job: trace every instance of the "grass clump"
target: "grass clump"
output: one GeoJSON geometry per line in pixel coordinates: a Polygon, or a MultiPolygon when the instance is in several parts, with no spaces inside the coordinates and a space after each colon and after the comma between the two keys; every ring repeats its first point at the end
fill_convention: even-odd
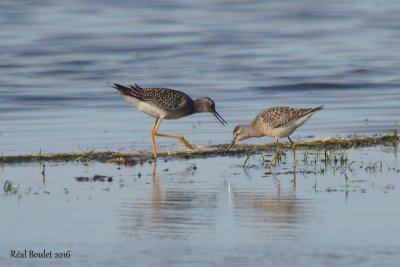
{"type": "Polygon", "coordinates": [[[391,137],[392,135],[393,141],[397,141],[399,140],[398,131],[398,126],[397,121],[396,121],[391,129],[384,131],[387,132],[391,137]]]}

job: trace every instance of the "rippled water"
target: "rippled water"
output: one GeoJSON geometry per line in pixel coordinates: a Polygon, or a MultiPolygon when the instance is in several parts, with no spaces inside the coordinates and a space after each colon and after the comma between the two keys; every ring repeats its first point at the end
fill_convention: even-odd
{"type": "MultiPolygon", "coordinates": [[[[92,1],[17,1],[0,1],[0,154],[74,151],[83,149],[137,151],[150,149],[149,133],[153,120],[128,105],[111,87],[112,83],[129,84],[135,82],[144,87],[167,87],[183,90],[194,98],[206,95],[216,100],[218,111],[230,124],[223,128],[211,114],[198,114],[175,121],[165,121],[159,131],[182,134],[194,144],[229,143],[233,126],[250,120],[263,108],[278,105],[302,107],[325,105],[325,109],[314,116],[293,135],[294,140],[318,136],[380,133],[399,121],[400,85],[400,36],[400,1],[315,1],[311,0],[289,1],[92,1]]],[[[155,172],[150,164],[118,169],[117,165],[95,163],[87,165],[76,164],[46,163],[45,180],[40,164],[4,165],[0,171],[0,185],[7,179],[19,188],[15,194],[1,192],[0,211],[0,265],[11,266],[53,265],[145,266],[395,266],[400,259],[398,193],[399,162],[390,148],[374,148],[347,151],[355,161],[353,171],[332,168],[323,172],[310,163],[302,163],[303,151],[298,151],[298,163],[295,170],[289,154],[287,164],[281,164],[271,173],[262,167],[259,154],[250,159],[251,167],[245,171],[242,167],[243,157],[159,161],[155,172]],[[70,250],[71,258],[67,260],[38,260],[10,259],[11,249],[63,252],[70,250]],[[74,176],[113,175],[113,182],[76,182],[74,176]],[[381,160],[383,167],[372,171],[364,169],[381,160]]],[[[180,144],[174,140],[158,139],[158,146],[166,150],[180,144]]],[[[267,138],[248,142],[272,141],[267,138]]]]}
{"type": "MultiPolygon", "coordinates": [[[[67,1],[57,2],[45,0],[35,2],[6,0],[0,3],[0,147],[3,154],[69,151],[79,149],[108,149],[129,151],[150,148],[149,133],[153,120],[130,107],[110,86],[114,82],[125,84],[136,82],[144,87],[161,86],[183,90],[194,98],[207,95],[215,100],[219,111],[230,124],[224,128],[209,114],[199,114],[176,121],[165,122],[161,127],[161,131],[184,134],[192,143],[228,143],[234,124],[251,120],[262,108],[277,105],[290,105],[300,107],[324,105],[326,109],[315,116],[295,133],[294,137],[380,133],[398,121],[400,96],[399,85],[400,48],[399,19],[400,5],[399,1],[344,1],[324,2],[308,0],[298,1],[171,1],[67,1]]],[[[158,146],[169,147],[177,141],[161,139],[158,146]]]]}
{"type": "Polygon", "coordinates": [[[289,150],[283,163],[270,170],[261,166],[261,155],[253,155],[248,169],[242,169],[243,157],[222,157],[199,159],[158,161],[156,165],[146,163],[142,166],[125,167],[112,164],[64,164],[46,163],[44,178],[41,173],[43,169],[39,164],[8,165],[3,167],[0,174],[0,184],[6,179],[12,179],[14,186],[19,186],[17,193],[1,193],[0,266],[52,266],[57,265],[94,266],[285,266],[396,266],[400,257],[400,238],[398,227],[400,221],[398,188],[400,167],[398,158],[391,147],[376,147],[367,149],[336,152],[336,157],[345,152],[352,164],[345,169],[331,163],[326,166],[318,160],[316,165],[313,161],[318,155],[310,151],[305,162],[304,151],[296,151],[296,166],[289,150]],[[11,249],[60,252],[70,251],[70,259],[12,259],[9,255],[11,249]],[[96,173],[114,177],[112,182],[78,182],[74,177],[93,177],[96,173]],[[376,169],[368,169],[377,161],[376,169]],[[382,167],[378,161],[384,158],[382,167]]]}

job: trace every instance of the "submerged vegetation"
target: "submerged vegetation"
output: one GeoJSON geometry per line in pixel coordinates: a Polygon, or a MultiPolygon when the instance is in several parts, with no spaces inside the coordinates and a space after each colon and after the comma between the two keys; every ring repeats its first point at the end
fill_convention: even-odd
{"type": "MultiPolygon", "coordinates": [[[[350,164],[346,155],[334,155],[327,149],[336,150],[365,147],[382,144],[392,144],[396,146],[399,139],[397,128],[396,124],[389,134],[372,136],[355,136],[343,138],[337,137],[318,138],[306,141],[302,141],[296,142],[296,149],[305,149],[302,161],[307,162],[311,160],[308,154],[307,149],[317,151],[317,157],[327,163],[334,162],[341,165],[350,164]],[[323,154],[320,153],[325,150],[323,154]]],[[[0,156],[0,163],[7,164],[38,161],[59,161],[70,162],[74,161],[85,162],[91,161],[110,162],[127,165],[133,165],[147,160],[151,160],[152,156],[152,152],[145,152],[141,151],[128,153],[109,151],[100,151],[90,150],[92,151],[50,154],[45,154],[41,152],[37,154],[13,155],[8,156],[4,155],[0,156]]],[[[223,155],[229,144],[216,145],[203,147],[192,150],[180,150],[172,152],[160,152],[158,157],[187,158],[199,158],[223,155]]],[[[271,142],[263,145],[237,144],[234,149],[227,154],[230,155],[247,155],[244,167],[252,154],[263,151],[275,151],[275,142],[271,142]]],[[[288,149],[290,144],[287,142],[281,144],[288,149]]]]}
{"type": "Polygon", "coordinates": [[[16,187],[13,187],[12,182],[8,180],[6,180],[3,186],[3,189],[5,193],[15,194],[18,191],[19,187],[20,186],[16,187]]]}

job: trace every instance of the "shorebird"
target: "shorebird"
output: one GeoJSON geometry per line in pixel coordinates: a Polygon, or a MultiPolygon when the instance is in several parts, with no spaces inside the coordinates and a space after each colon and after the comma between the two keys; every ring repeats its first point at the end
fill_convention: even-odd
{"type": "Polygon", "coordinates": [[[289,136],[300,126],[304,124],[312,115],[324,108],[321,106],[314,108],[298,108],[284,107],[280,107],[272,107],[261,111],[253,120],[250,124],[244,125],[237,125],[233,131],[233,140],[225,153],[227,153],[233,146],[236,142],[253,137],[260,138],[258,137],[268,136],[276,138],[276,142],[277,150],[271,162],[275,161],[279,155],[281,148],[279,144],[278,138],[287,137],[293,146],[294,144],[289,136]]]}
{"type": "Polygon", "coordinates": [[[156,136],[179,139],[187,148],[194,149],[193,147],[183,136],[158,133],[158,129],[161,123],[165,119],[177,119],[197,113],[206,112],[210,112],[218,119],[221,124],[225,126],[227,123],[219,114],[216,110],[214,101],[206,96],[195,100],[191,99],[188,95],[180,91],[166,88],[142,88],[135,83],[133,86],[126,87],[118,84],[114,84],[114,88],[118,90],[121,95],[131,104],[137,108],[138,110],[156,118],[150,133],[152,145],[152,150],[154,158],[157,158],[157,151],[154,137],[156,136]]]}

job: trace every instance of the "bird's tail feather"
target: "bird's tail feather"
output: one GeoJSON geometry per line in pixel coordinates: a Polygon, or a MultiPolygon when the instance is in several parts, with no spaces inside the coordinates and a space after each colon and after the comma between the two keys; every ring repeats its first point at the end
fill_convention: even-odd
{"type": "Polygon", "coordinates": [[[135,82],[134,86],[127,87],[119,84],[114,83],[113,88],[117,89],[121,95],[126,96],[134,97],[140,99],[142,98],[142,88],[138,85],[135,82]]]}
{"type": "Polygon", "coordinates": [[[321,106],[314,108],[309,111],[309,113],[313,113],[317,111],[321,110],[325,107],[322,105],[321,106]]]}
{"type": "Polygon", "coordinates": [[[314,109],[317,110],[322,110],[324,107],[324,105],[322,105],[316,108],[314,109]]]}

